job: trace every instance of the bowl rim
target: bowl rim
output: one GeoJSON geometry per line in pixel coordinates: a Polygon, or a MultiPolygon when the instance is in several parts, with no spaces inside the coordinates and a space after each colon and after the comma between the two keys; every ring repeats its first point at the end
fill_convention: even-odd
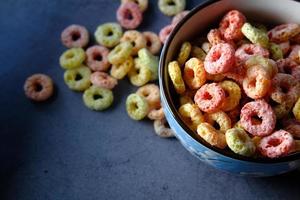
{"type": "Polygon", "coordinates": [[[170,112],[172,116],[180,126],[185,132],[184,134],[187,134],[198,143],[220,155],[236,160],[249,162],[254,163],[260,163],[271,164],[295,161],[300,159],[300,153],[293,153],[287,156],[272,159],[268,158],[255,158],[243,156],[229,152],[223,150],[212,146],[204,141],[199,141],[194,135],[190,129],[182,120],[179,116],[178,112],[176,108],[170,104],[171,100],[171,96],[168,89],[167,84],[162,84],[166,82],[165,80],[164,69],[166,65],[166,56],[172,40],[173,40],[176,34],[186,21],[192,17],[198,12],[202,9],[214,3],[221,1],[222,0],[206,0],[195,7],[176,25],[167,40],[163,47],[160,57],[159,64],[159,83],[161,91],[161,97],[165,103],[164,106],[170,112]]]}

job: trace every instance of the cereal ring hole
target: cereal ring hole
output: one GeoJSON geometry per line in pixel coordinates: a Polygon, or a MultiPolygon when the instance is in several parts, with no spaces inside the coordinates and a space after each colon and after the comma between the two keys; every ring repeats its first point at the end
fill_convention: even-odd
{"type": "Polygon", "coordinates": [[[37,92],[39,92],[43,90],[43,86],[39,83],[36,83],[34,86],[34,90],[37,92]]]}
{"type": "Polygon", "coordinates": [[[66,59],[71,59],[75,56],[73,52],[68,52],[70,53],[66,54],[66,59]]]}
{"type": "Polygon", "coordinates": [[[255,54],[254,53],[252,48],[247,48],[244,50],[246,54],[251,55],[255,54]]]}
{"type": "Polygon", "coordinates": [[[104,97],[102,95],[98,94],[94,94],[93,97],[94,100],[102,99],[104,97]]]}
{"type": "Polygon", "coordinates": [[[101,54],[100,53],[96,53],[93,55],[93,59],[97,61],[102,61],[103,58],[101,54]]]}
{"type": "Polygon", "coordinates": [[[78,32],[73,32],[71,36],[73,41],[76,41],[80,39],[81,38],[81,34],[78,32]]]}
{"type": "Polygon", "coordinates": [[[288,93],[290,89],[289,85],[284,82],[281,82],[280,87],[282,92],[284,93],[288,93]]]}
{"type": "Polygon", "coordinates": [[[82,79],[83,78],[81,74],[76,74],[75,79],[75,81],[78,81],[82,79]]]}
{"type": "Polygon", "coordinates": [[[215,52],[214,53],[212,57],[212,62],[214,62],[220,59],[221,55],[221,53],[217,51],[215,52]]]}
{"type": "Polygon", "coordinates": [[[206,94],[205,92],[203,96],[204,100],[211,100],[213,98],[209,92],[206,92],[206,94]]]}
{"type": "Polygon", "coordinates": [[[255,115],[251,117],[251,120],[252,124],[257,125],[263,124],[262,123],[262,119],[256,115],[255,115]]]}
{"type": "Polygon", "coordinates": [[[278,138],[273,138],[269,140],[268,143],[267,148],[270,147],[275,147],[281,144],[282,142],[283,141],[278,138]]]}
{"type": "Polygon", "coordinates": [[[126,9],[128,10],[125,11],[124,18],[129,20],[133,20],[133,16],[130,10],[126,9]]]}
{"type": "Polygon", "coordinates": [[[167,0],[167,5],[170,6],[176,6],[176,4],[173,0],[169,0],[168,2],[167,0]]]}
{"type": "Polygon", "coordinates": [[[146,45],[147,47],[151,47],[152,46],[152,42],[149,40],[147,40],[146,45]]]}
{"type": "Polygon", "coordinates": [[[216,130],[220,130],[221,127],[220,127],[219,123],[218,123],[215,121],[214,120],[213,126],[216,130]]]}

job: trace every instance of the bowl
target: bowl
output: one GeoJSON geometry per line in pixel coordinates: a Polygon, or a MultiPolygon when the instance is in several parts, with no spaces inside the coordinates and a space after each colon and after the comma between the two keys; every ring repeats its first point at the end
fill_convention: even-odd
{"type": "Polygon", "coordinates": [[[218,22],[228,10],[236,9],[244,13],[248,20],[253,20],[268,24],[277,24],[291,22],[300,23],[300,17],[299,13],[300,7],[300,3],[290,0],[283,1],[263,0],[265,1],[257,0],[246,1],[242,0],[224,0],[220,1],[214,0],[210,0],[199,5],[190,12],[184,19],[179,22],[172,32],[165,44],[161,54],[159,72],[159,81],[162,103],[166,118],[170,126],[174,131],[177,138],[188,151],[202,161],[218,169],[241,175],[254,176],[272,176],[288,172],[300,167],[300,153],[294,153],[288,156],[274,159],[262,158],[251,158],[240,156],[229,151],[222,150],[211,146],[203,140],[187,127],[180,117],[176,107],[177,103],[176,93],[171,85],[167,70],[167,64],[175,58],[181,44],[185,41],[190,41],[201,33],[206,31],[218,22]]]}

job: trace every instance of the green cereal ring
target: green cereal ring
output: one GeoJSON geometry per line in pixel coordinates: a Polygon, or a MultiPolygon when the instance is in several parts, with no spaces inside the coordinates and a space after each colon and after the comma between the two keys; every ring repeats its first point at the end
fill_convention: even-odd
{"type": "Polygon", "coordinates": [[[93,85],[86,90],[85,91],[83,95],[83,100],[85,105],[92,110],[100,111],[108,108],[113,102],[113,94],[111,90],[104,88],[98,87],[94,85],[93,85]]]}
{"type": "Polygon", "coordinates": [[[67,85],[71,90],[78,91],[83,91],[89,87],[91,83],[90,82],[90,78],[91,72],[89,68],[85,66],[81,66],[81,67],[73,69],[69,69],[65,71],[64,76],[64,80],[67,85]]]}
{"type": "Polygon", "coordinates": [[[129,95],[126,100],[126,109],[129,116],[131,118],[134,120],[140,120],[147,116],[147,115],[149,111],[149,106],[147,100],[143,97],[139,95],[134,93],[134,94],[129,95]]]}
{"type": "Polygon", "coordinates": [[[181,70],[179,65],[177,61],[173,61],[168,64],[168,72],[171,80],[175,89],[178,94],[183,94],[185,91],[186,90],[184,82],[182,76],[181,70]]]}
{"type": "Polygon", "coordinates": [[[179,52],[177,60],[180,66],[182,66],[186,61],[189,57],[191,52],[192,47],[190,43],[188,42],[184,42],[181,47],[179,52]]]}
{"type": "Polygon", "coordinates": [[[250,156],[254,154],[256,149],[256,147],[254,143],[248,135],[243,129],[239,128],[234,128],[227,130],[225,135],[226,137],[226,141],[228,146],[234,153],[245,156],[250,156]]]}
{"type": "Polygon", "coordinates": [[[62,68],[67,69],[72,69],[81,66],[81,65],[84,61],[86,57],[85,52],[82,48],[72,48],[67,50],[60,56],[60,60],[59,61],[62,68]]]}
{"type": "Polygon", "coordinates": [[[260,23],[254,23],[254,26],[261,31],[265,33],[269,32],[268,31],[267,27],[264,25],[260,23]]]}
{"type": "Polygon", "coordinates": [[[269,50],[271,54],[272,59],[275,60],[275,61],[283,58],[283,54],[282,50],[278,44],[274,43],[270,43],[269,46],[269,50]]]}
{"type": "Polygon", "coordinates": [[[195,57],[201,60],[201,61],[205,61],[204,60],[206,56],[206,55],[205,51],[201,48],[197,46],[192,46],[191,53],[191,57],[195,57]]]}
{"type": "Polygon", "coordinates": [[[157,56],[152,55],[150,51],[148,49],[144,48],[140,50],[139,49],[138,55],[140,62],[141,65],[147,67],[151,72],[151,80],[156,80],[158,77],[158,71],[159,61],[157,56]]]}
{"type": "Polygon", "coordinates": [[[132,66],[129,72],[128,71],[128,76],[130,80],[131,83],[136,86],[140,86],[144,85],[148,82],[150,81],[151,77],[151,71],[146,67],[142,65],[140,60],[139,58],[135,58],[133,68],[132,66]]]}
{"type": "Polygon", "coordinates": [[[133,58],[130,55],[123,63],[115,65],[112,65],[111,71],[110,72],[111,76],[117,79],[123,79],[128,73],[133,66],[134,64],[133,58]]]}
{"type": "Polygon", "coordinates": [[[159,0],[158,2],[158,6],[161,12],[166,15],[169,16],[173,16],[179,13],[184,10],[186,5],[186,1],[184,0],[159,0]]]}
{"type": "Polygon", "coordinates": [[[261,45],[263,47],[267,48],[269,43],[269,39],[267,33],[257,28],[256,28],[250,24],[249,23],[245,23],[242,27],[241,31],[245,36],[245,37],[249,39],[252,43],[261,45]]]}
{"type": "Polygon", "coordinates": [[[116,23],[106,23],[97,27],[97,29],[94,35],[95,35],[95,38],[98,43],[106,47],[111,48],[117,45],[119,42],[123,34],[122,29],[120,25],[116,23]]]}
{"type": "Polygon", "coordinates": [[[108,60],[110,63],[115,65],[123,63],[131,54],[132,50],[132,44],[130,42],[126,41],[127,42],[123,42],[116,46],[108,55],[108,60]]]}

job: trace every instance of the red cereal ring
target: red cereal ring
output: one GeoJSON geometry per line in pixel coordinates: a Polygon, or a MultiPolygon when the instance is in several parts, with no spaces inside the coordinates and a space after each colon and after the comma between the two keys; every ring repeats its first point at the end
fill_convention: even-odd
{"type": "Polygon", "coordinates": [[[206,84],[201,87],[196,93],[194,97],[194,100],[195,102],[202,111],[207,112],[213,112],[217,111],[222,104],[224,99],[225,99],[225,92],[219,84],[215,83],[209,83],[211,84],[206,84]]]}
{"type": "Polygon", "coordinates": [[[300,25],[296,24],[295,24],[289,23],[291,24],[283,24],[275,27],[268,32],[268,36],[270,40],[271,41],[277,43],[285,42],[287,41],[298,34],[299,32],[300,34],[300,25]]]}
{"type": "Polygon", "coordinates": [[[296,62],[298,64],[300,64],[300,53],[299,55],[300,49],[300,45],[295,45],[290,49],[292,49],[288,57],[289,58],[296,62]]]}
{"type": "Polygon", "coordinates": [[[138,27],[141,23],[143,19],[142,12],[137,4],[132,2],[129,2],[121,4],[117,11],[117,19],[121,26],[127,29],[134,29],[138,27]]]}
{"type": "Polygon", "coordinates": [[[108,61],[107,57],[109,53],[109,50],[105,47],[97,45],[90,47],[86,50],[87,62],[87,64],[90,69],[94,71],[105,71],[109,69],[110,64],[108,61]]]}
{"type": "Polygon", "coordinates": [[[276,131],[270,135],[261,139],[258,145],[258,149],[262,155],[263,155],[270,158],[275,158],[280,157],[286,155],[292,151],[294,151],[293,150],[295,146],[295,142],[291,134],[288,132],[284,130],[280,130],[276,131]]]}
{"type": "Polygon", "coordinates": [[[269,51],[265,49],[259,45],[253,44],[244,44],[238,48],[235,53],[235,56],[238,62],[243,62],[247,61],[250,57],[257,55],[264,56],[262,57],[268,58],[269,56],[269,51]]]}
{"type": "Polygon", "coordinates": [[[239,40],[243,38],[243,33],[242,35],[241,29],[246,20],[245,16],[240,12],[236,10],[231,10],[233,11],[230,11],[224,16],[219,25],[219,28],[225,40],[239,40]]]}
{"type": "Polygon", "coordinates": [[[174,24],[169,24],[171,25],[168,25],[162,28],[159,33],[159,37],[160,41],[164,44],[173,30],[175,26],[174,24]]]}
{"type": "Polygon", "coordinates": [[[68,48],[80,48],[84,47],[88,44],[89,40],[89,36],[88,32],[86,28],[82,26],[73,24],[75,25],[71,25],[64,29],[61,35],[61,40],[63,44],[64,45],[68,48]]]}
{"type": "Polygon", "coordinates": [[[103,72],[95,72],[91,74],[90,80],[93,85],[104,88],[109,89],[113,89],[117,84],[118,83],[116,79],[108,75],[107,73],[103,72]]]}
{"type": "Polygon", "coordinates": [[[211,74],[216,74],[228,72],[235,64],[235,55],[234,57],[235,51],[234,49],[230,44],[226,43],[220,43],[212,47],[205,58],[204,65],[206,71],[211,74]]]}
{"type": "Polygon", "coordinates": [[[274,112],[271,106],[264,100],[258,100],[247,103],[242,107],[240,116],[241,120],[240,121],[243,128],[248,132],[254,136],[265,136],[271,134],[271,133],[275,127],[276,123],[276,117],[274,112]],[[261,123],[257,123],[257,119],[254,117],[258,117],[260,119],[261,123]]]}
{"type": "Polygon", "coordinates": [[[282,124],[285,130],[292,134],[295,137],[300,138],[300,122],[298,120],[294,119],[286,119],[288,120],[283,120],[282,124]]]}

